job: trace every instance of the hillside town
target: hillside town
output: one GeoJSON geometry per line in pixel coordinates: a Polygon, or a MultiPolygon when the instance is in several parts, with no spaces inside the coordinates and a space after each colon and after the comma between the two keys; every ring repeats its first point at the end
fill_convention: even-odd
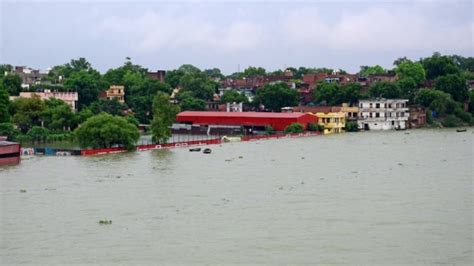
{"type": "Polygon", "coordinates": [[[385,69],[380,66],[362,66],[358,73],[351,74],[339,69],[292,67],[271,72],[259,67],[249,67],[243,71],[224,76],[218,68],[203,70],[191,65],[184,65],[173,71],[158,70],[154,72],[133,63],[128,57],[124,65],[101,74],[84,58],[75,59],[63,65],[53,67],[45,72],[25,66],[1,65],[1,115],[0,133],[11,141],[26,142],[66,140],[77,141],[85,148],[133,147],[140,136],[132,131],[151,134],[155,143],[165,142],[174,134],[199,135],[230,135],[234,136],[267,135],[278,133],[298,133],[312,131],[329,134],[363,130],[403,130],[411,128],[468,126],[473,124],[474,66],[473,59],[459,56],[447,56],[436,53],[429,57],[416,62],[403,57],[395,60],[393,69],[385,69]],[[98,142],[90,141],[107,137],[93,135],[89,132],[82,132],[88,127],[83,126],[97,117],[107,115],[99,126],[106,127],[119,123],[130,125],[129,132],[124,132],[123,136],[98,142]]]}

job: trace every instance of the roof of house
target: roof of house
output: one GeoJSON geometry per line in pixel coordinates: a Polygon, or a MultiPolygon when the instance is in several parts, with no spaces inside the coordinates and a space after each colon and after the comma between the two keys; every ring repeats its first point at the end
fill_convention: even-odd
{"type": "Polygon", "coordinates": [[[298,118],[307,114],[303,113],[282,113],[260,112],[223,112],[201,111],[185,111],[178,114],[179,117],[194,117],[198,116],[205,117],[237,117],[258,118],[298,118]]]}

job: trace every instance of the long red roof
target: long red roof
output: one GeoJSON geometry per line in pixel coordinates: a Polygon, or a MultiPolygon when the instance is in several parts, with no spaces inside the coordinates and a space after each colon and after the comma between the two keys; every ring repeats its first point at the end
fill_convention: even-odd
{"type": "Polygon", "coordinates": [[[197,117],[195,116],[204,117],[233,117],[254,118],[297,118],[307,115],[304,113],[282,113],[260,112],[225,112],[203,111],[185,111],[178,114],[179,117],[197,117]]]}

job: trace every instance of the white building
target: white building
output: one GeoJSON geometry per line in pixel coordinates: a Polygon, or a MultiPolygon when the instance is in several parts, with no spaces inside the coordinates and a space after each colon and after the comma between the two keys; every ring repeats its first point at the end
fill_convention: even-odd
{"type": "Polygon", "coordinates": [[[63,101],[71,107],[72,111],[77,111],[78,92],[52,92],[49,90],[44,90],[44,92],[20,92],[20,93],[19,97],[24,98],[29,98],[38,97],[43,100],[48,100],[46,99],[54,98],[59,99],[63,101]]]}
{"type": "Polygon", "coordinates": [[[359,102],[358,129],[371,130],[380,130],[403,129],[407,129],[407,122],[409,115],[409,110],[407,106],[408,99],[387,99],[379,98],[381,99],[360,100],[359,102]]]}

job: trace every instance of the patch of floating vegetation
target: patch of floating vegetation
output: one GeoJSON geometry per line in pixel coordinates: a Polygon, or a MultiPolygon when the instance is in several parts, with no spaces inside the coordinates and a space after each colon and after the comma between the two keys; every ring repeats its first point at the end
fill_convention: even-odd
{"type": "Polygon", "coordinates": [[[100,219],[99,224],[103,225],[107,225],[112,224],[112,220],[108,220],[104,219],[105,220],[101,220],[100,219]]]}

